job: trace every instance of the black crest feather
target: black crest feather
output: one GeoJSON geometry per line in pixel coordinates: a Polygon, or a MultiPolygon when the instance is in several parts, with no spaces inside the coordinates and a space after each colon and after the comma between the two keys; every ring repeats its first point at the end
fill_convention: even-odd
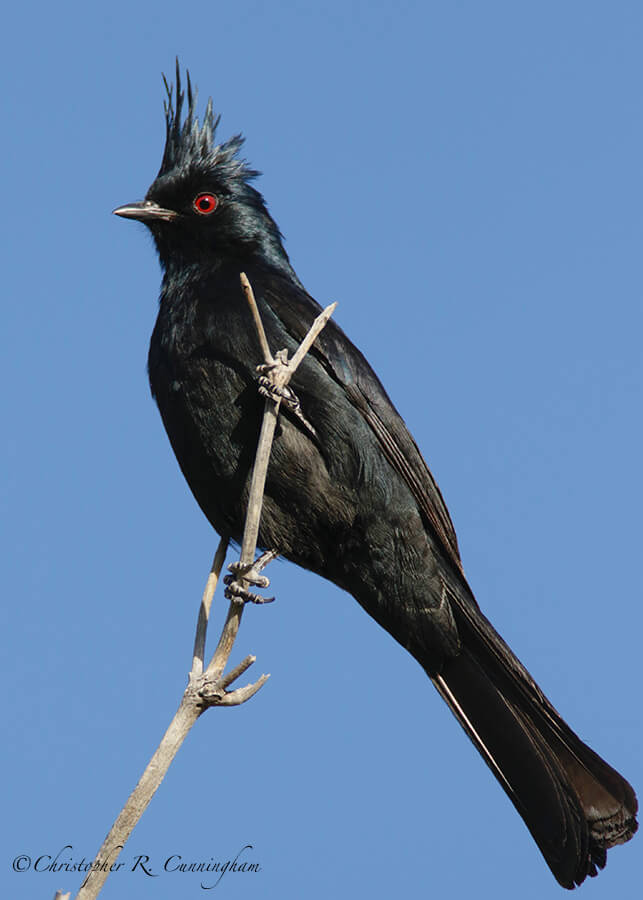
{"type": "Polygon", "coordinates": [[[163,74],[167,98],[164,102],[166,125],[166,142],[159,177],[173,170],[196,166],[216,167],[223,176],[248,181],[261,174],[248,166],[246,162],[237,156],[244,142],[244,137],[240,133],[220,144],[215,144],[216,131],[221,117],[214,114],[212,98],[208,99],[203,119],[200,124],[195,112],[198,91],[192,87],[189,71],[186,70],[187,92],[187,109],[183,120],[183,112],[186,96],[181,85],[180,65],[177,57],[176,64],[176,92],[163,74]]]}

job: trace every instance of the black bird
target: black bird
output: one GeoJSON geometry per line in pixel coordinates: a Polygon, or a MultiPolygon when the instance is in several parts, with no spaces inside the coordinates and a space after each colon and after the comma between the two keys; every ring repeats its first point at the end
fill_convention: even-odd
{"type": "MultiPolygon", "coordinates": [[[[308,424],[284,409],[271,456],[259,542],[348,591],[423,667],[524,820],[559,884],[570,889],[605,866],[607,849],[628,840],[636,830],[637,800],[630,784],[575,735],[480,610],[463,573],[455,532],[442,496],[411,435],[364,356],[331,319],[291,382],[308,424]]],[[[167,85],[166,142],[161,168],[144,201],[117,208],[115,214],[145,222],[154,237],[163,272],[159,314],[152,336],[148,362],[151,387],[179,465],[199,505],[215,529],[240,542],[253,460],[264,406],[255,384],[259,347],[240,288],[240,273],[245,271],[253,287],[271,348],[293,352],[321,308],[303,287],[291,265],[278,228],[252,181],[258,174],[239,158],[242,136],[215,145],[217,122],[210,99],[201,124],[195,116],[195,98],[188,75],[186,116],[178,66],[176,96],[167,85]]]]}

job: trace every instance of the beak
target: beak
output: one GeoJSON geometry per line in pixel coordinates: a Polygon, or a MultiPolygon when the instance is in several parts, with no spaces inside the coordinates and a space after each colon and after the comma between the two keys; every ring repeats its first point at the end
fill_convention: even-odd
{"type": "Polygon", "coordinates": [[[153,201],[141,201],[124,205],[113,210],[113,214],[126,218],[134,219],[146,223],[152,222],[156,220],[170,221],[178,217],[178,213],[172,210],[166,209],[161,207],[153,201]]]}

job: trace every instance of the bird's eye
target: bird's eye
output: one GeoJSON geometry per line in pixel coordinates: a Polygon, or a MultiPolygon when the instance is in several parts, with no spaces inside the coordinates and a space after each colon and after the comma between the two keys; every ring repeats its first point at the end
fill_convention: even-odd
{"type": "Polygon", "coordinates": [[[218,200],[216,196],[210,193],[202,193],[197,195],[193,202],[193,209],[198,213],[202,215],[209,215],[214,212],[218,205],[218,200]]]}

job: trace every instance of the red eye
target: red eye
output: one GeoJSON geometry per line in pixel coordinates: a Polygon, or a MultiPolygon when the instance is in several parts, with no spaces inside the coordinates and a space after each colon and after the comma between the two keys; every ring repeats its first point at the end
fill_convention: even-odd
{"type": "Polygon", "coordinates": [[[209,215],[214,212],[218,205],[218,200],[216,196],[210,193],[204,193],[197,195],[193,202],[193,207],[196,212],[202,215],[209,215]]]}

